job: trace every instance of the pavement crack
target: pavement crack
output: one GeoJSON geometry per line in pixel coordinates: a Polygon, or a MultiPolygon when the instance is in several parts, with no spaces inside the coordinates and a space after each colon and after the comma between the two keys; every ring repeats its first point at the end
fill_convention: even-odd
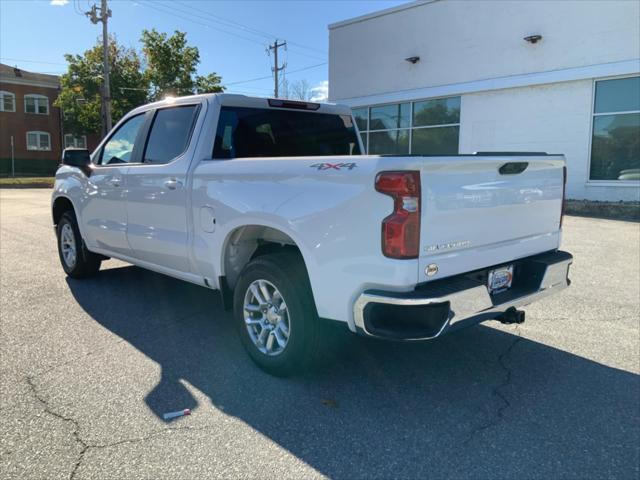
{"type": "Polygon", "coordinates": [[[45,413],[72,425],[73,429],[72,434],[74,439],[80,448],[76,461],[69,475],[69,480],[74,479],[78,470],[82,464],[85,456],[88,451],[94,449],[102,449],[127,444],[133,444],[145,442],[153,438],[173,432],[186,431],[200,431],[214,428],[211,426],[204,426],[200,427],[190,426],[183,426],[167,427],[144,436],[133,438],[123,439],[107,443],[90,443],[82,439],[80,432],[81,427],[79,422],[73,418],[62,414],[54,410],[50,405],[48,400],[40,393],[36,384],[31,376],[27,376],[26,381],[34,397],[42,406],[45,413]]]}
{"type": "Polygon", "coordinates": [[[496,412],[490,420],[475,428],[471,431],[468,437],[462,444],[466,445],[471,442],[477,434],[494,427],[501,423],[504,418],[505,411],[511,407],[510,402],[503,390],[511,384],[513,372],[511,368],[507,365],[506,360],[516,346],[522,339],[521,333],[518,325],[516,325],[516,330],[517,336],[509,345],[505,351],[498,356],[498,363],[505,374],[503,381],[492,389],[492,396],[497,397],[501,403],[496,412]]]}
{"type": "Polygon", "coordinates": [[[69,476],[70,480],[74,478],[77,471],[82,462],[84,455],[90,446],[80,437],[80,425],[77,420],[71,417],[68,417],[56,411],[51,408],[47,399],[40,394],[36,385],[32,377],[28,376],[27,375],[26,380],[34,397],[44,407],[44,412],[65,422],[69,423],[73,426],[73,430],[72,434],[76,442],[81,448],[76,461],[69,476]]]}
{"type": "Polygon", "coordinates": [[[88,448],[95,449],[102,449],[127,444],[131,444],[142,443],[154,438],[173,432],[186,431],[199,431],[208,430],[215,427],[210,425],[209,426],[197,427],[192,426],[172,427],[164,428],[141,437],[123,439],[116,441],[103,444],[94,444],[88,445],[88,448]]]}

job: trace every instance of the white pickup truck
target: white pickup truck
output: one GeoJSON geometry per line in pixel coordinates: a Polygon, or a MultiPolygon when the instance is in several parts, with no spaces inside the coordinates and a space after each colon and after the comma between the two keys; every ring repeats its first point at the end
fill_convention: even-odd
{"type": "Polygon", "coordinates": [[[396,156],[362,155],[362,146],[349,107],[220,94],[169,99],[137,108],[124,117],[91,155],[85,150],[66,149],[56,177],[51,206],[62,266],[69,276],[79,278],[97,274],[102,260],[112,257],[220,292],[224,306],[234,310],[234,319],[247,352],[260,367],[275,375],[286,375],[305,367],[323,350],[325,320],[342,322],[350,331],[373,337],[401,340],[430,340],[452,329],[490,319],[511,323],[524,321],[524,313],[516,308],[569,286],[568,272],[573,256],[559,250],[566,169],[563,156],[540,153],[484,153],[449,156],[396,156]]]}

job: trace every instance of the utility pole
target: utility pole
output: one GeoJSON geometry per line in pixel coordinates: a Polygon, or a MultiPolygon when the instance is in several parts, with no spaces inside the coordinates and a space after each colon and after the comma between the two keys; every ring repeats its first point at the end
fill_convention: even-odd
{"type": "Polygon", "coordinates": [[[89,12],[85,12],[87,16],[93,24],[97,24],[98,22],[102,22],[103,38],[103,77],[102,100],[102,135],[105,137],[112,127],[110,101],[109,61],[108,19],[113,14],[107,5],[107,0],[101,0],[101,5],[99,8],[94,4],[89,12]],[[99,9],[100,14],[96,13],[99,9]]]}
{"type": "Polygon", "coordinates": [[[272,50],[274,51],[274,67],[272,67],[272,71],[274,74],[274,94],[275,98],[279,98],[279,72],[284,70],[286,67],[286,63],[279,67],[278,60],[278,50],[281,46],[286,48],[286,41],[281,42],[283,43],[278,43],[278,40],[276,39],[273,45],[269,45],[267,52],[269,55],[272,50]]]}

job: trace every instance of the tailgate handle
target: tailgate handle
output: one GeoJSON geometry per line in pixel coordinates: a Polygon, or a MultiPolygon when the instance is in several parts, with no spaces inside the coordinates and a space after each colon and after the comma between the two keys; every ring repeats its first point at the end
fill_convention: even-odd
{"type": "Polygon", "coordinates": [[[519,174],[526,170],[528,166],[528,162],[509,162],[502,165],[499,169],[499,173],[502,175],[508,175],[519,174]]]}

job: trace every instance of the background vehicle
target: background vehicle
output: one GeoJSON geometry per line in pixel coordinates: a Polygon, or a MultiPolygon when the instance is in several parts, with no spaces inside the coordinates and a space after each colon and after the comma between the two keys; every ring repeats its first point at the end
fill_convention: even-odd
{"type": "Polygon", "coordinates": [[[525,317],[516,308],[566,287],[571,254],[559,251],[565,178],[564,157],[539,153],[493,153],[442,157],[361,155],[360,141],[348,107],[221,94],[186,97],[143,106],[127,114],[89,158],[87,151],[65,150],[63,165],[57,172],[52,202],[63,268],[72,278],[96,274],[104,257],[113,257],[221,292],[225,306],[232,307],[243,344],[256,363],[271,373],[283,375],[304,367],[323,349],[322,318],[342,322],[352,331],[375,337],[406,340],[432,339],[450,329],[492,318],[518,323],[525,317]]]}

